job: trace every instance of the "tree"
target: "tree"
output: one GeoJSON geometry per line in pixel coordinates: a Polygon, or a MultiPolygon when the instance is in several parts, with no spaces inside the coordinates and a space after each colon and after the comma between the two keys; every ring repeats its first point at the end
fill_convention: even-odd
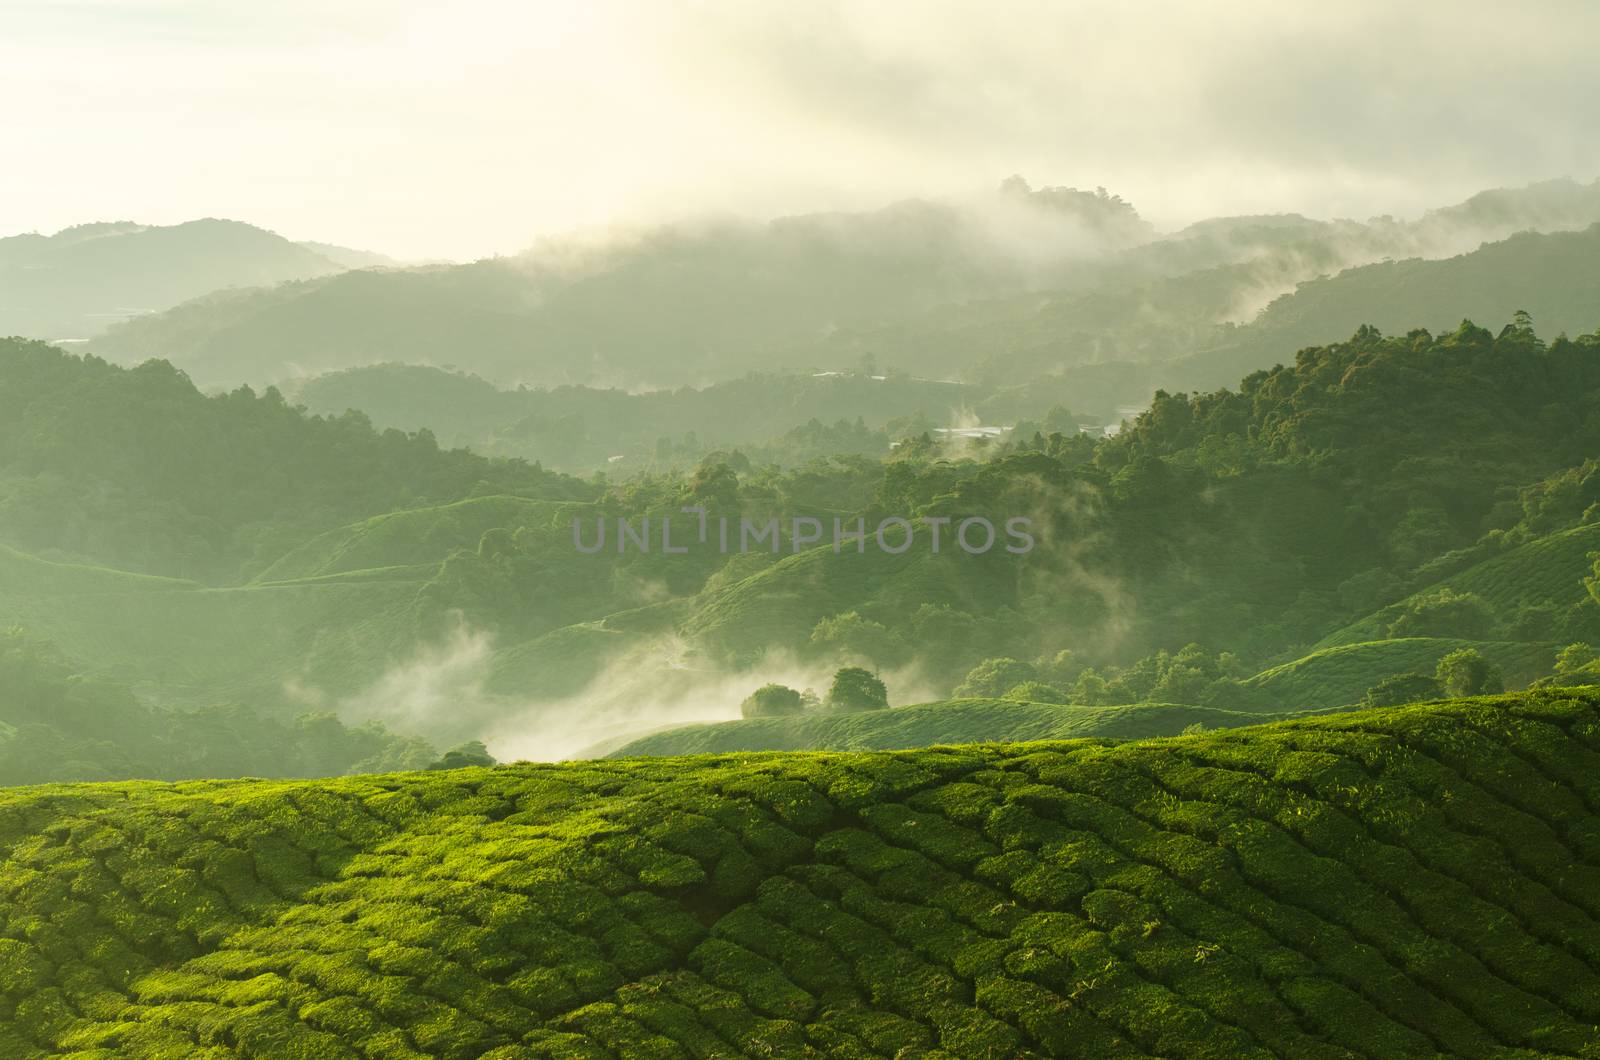
{"type": "Polygon", "coordinates": [[[1388,627],[1389,637],[1449,637],[1465,639],[1483,639],[1491,635],[1494,625],[1494,614],[1488,603],[1476,594],[1455,592],[1447,587],[1413,600],[1388,627]]]}
{"type": "Polygon", "coordinates": [[[888,708],[887,692],[884,683],[866,669],[852,666],[842,668],[836,672],[829,690],[826,701],[829,709],[836,712],[854,712],[888,708]]]}
{"type": "Polygon", "coordinates": [[[1020,702],[1030,702],[1064,704],[1068,702],[1067,694],[1059,687],[1042,681],[1029,681],[1017,685],[1007,691],[1002,698],[1020,702]]]}
{"type": "Polygon", "coordinates": [[[1049,675],[1054,682],[1064,687],[1068,687],[1076,681],[1077,676],[1087,667],[1071,649],[1062,649],[1054,655],[1048,667],[1049,675]]]}
{"type": "Polygon", "coordinates": [[[470,741],[448,751],[437,761],[429,765],[430,770],[454,769],[475,766],[491,766],[497,764],[497,760],[489,753],[482,741],[470,741]]]}
{"type": "Polygon", "coordinates": [[[1007,657],[986,659],[971,670],[953,692],[954,698],[982,697],[995,698],[1002,696],[1009,689],[1026,682],[1036,681],[1039,675],[1031,664],[1007,657]]]}
{"type": "Polygon", "coordinates": [[[1559,675],[1570,675],[1583,670],[1596,660],[1598,654],[1589,644],[1579,642],[1568,645],[1559,652],[1555,661],[1555,672],[1559,675]]]}
{"type": "Polygon", "coordinates": [[[1440,661],[1436,669],[1435,678],[1446,695],[1453,697],[1473,696],[1498,693],[1504,691],[1504,683],[1499,669],[1474,648],[1462,648],[1445,655],[1440,661]]]}
{"type": "Polygon", "coordinates": [[[1151,691],[1149,697],[1152,701],[1196,705],[1204,703],[1209,689],[1216,679],[1208,675],[1198,667],[1174,664],[1168,667],[1157,684],[1151,691]]]}
{"type": "Polygon", "coordinates": [[[1092,668],[1085,668],[1079,675],[1073,686],[1070,697],[1071,701],[1078,704],[1094,706],[1105,704],[1109,696],[1108,681],[1092,668]]]}
{"type": "Polygon", "coordinates": [[[954,682],[984,654],[980,646],[984,639],[976,619],[969,613],[943,605],[924,603],[912,614],[911,635],[930,675],[939,680],[954,682]]]}
{"type": "Polygon", "coordinates": [[[1435,677],[1417,673],[1405,673],[1387,677],[1367,690],[1363,702],[1368,707],[1385,707],[1420,701],[1439,697],[1443,690],[1435,677]]]}
{"type": "Polygon", "coordinates": [[[855,664],[864,663],[876,667],[892,667],[904,662],[908,654],[904,642],[881,623],[864,618],[855,610],[821,619],[811,633],[810,642],[813,649],[836,660],[855,664]]]}
{"type": "Polygon", "coordinates": [[[792,715],[805,712],[805,704],[801,693],[789,687],[775,683],[768,683],[750,694],[741,704],[741,713],[744,718],[771,717],[792,715]]]}

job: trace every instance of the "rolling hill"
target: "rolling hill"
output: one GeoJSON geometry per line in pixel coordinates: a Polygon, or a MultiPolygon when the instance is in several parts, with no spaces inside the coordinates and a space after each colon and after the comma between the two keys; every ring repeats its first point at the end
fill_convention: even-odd
{"type": "Polygon", "coordinates": [[[1593,689],[1396,708],[1157,741],[991,744],[896,752],[691,757],[383,775],[313,782],[128,783],[12,789],[0,793],[0,1041],[4,1055],[402,1057],[815,1055],[1347,1057],[1592,1055],[1600,1044],[1600,819],[1595,814],[1600,698],[1593,689]]]}
{"type": "Polygon", "coordinates": [[[1510,687],[1519,687],[1549,673],[1557,645],[1545,643],[1489,642],[1444,638],[1405,637],[1346,644],[1320,649],[1304,657],[1268,669],[1248,679],[1245,686],[1258,690],[1288,710],[1318,709],[1360,703],[1366,691],[1390,676],[1407,673],[1432,674],[1440,658],[1457,649],[1474,648],[1499,667],[1510,687]]]}
{"type": "Polygon", "coordinates": [[[1396,603],[1330,634],[1317,647],[1338,646],[1380,637],[1394,614],[1421,596],[1444,588],[1480,596],[1500,614],[1513,617],[1522,608],[1548,607],[1560,611],[1584,604],[1590,599],[1583,580],[1592,573],[1591,555],[1600,549],[1600,524],[1591,523],[1537,537],[1447,576],[1396,603]]]}
{"type": "Polygon", "coordinates": [[[446,505],[396,511],[319,534],[271,564],[252,580],[256,584],[416,566],[424,578],[428,575],[419,568],[435,568],[451,550],[475,548],[485,531],[499,527],[549,524],[559,516],[565,502],[503,496],[473,498],[446,505]]]}
{"type": "Polygon", "coordinates": [[[607,754],[613,758],[772,751],[846,751],[891,750],[975,742],[1053,740],[1087,738],[1131,739],[1178,735],[1191,726],[1222,728],[1261,723],[1275,715],[1178,704],[1143,704],[1107,707],[1090,707],[993,699],[961,699],[864,712],[746,719],[671,728],[634,739],[607,754]]]}

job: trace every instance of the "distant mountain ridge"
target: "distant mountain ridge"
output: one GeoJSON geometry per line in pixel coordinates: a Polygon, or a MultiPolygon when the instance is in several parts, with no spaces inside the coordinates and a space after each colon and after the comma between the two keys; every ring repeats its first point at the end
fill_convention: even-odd
{"type": "MultiPolygon", "coordinates": [[[[1322,221],[1291,215],[1214,218],[1162,237],[1114,194],[1008,184],[987,198],[955,203],[908,201],[867,213],[799,215],[761,224],[729,220],[651,228],[608,242],[550,241],[518,256],[466,264],[322,276],[278,286],[217,292],[159,314],[122,322],[94,343],[98,353],[122,361],[167,357],[204,385],[268,382],[379,363],[451,365],[499,383],[644,388],[702,385],[755,371],[892,367],[925,377],[1022,384],[1047,374],[1072,373],[1086,396],[1073,407],[1100,412],[1145,401],[1155,385],[1171,385],[1165,363],[1235,345],[1263,308],[1307,285],[1334,281],[1345,270],[1387,261],[1447,259],[1524,232],[1581,230],[1600,219],[1600,184],[1564,180],[1484,193],[1414,220],[1322,221]]],[[[1272,353],[1250,352],[1255,361],[1228,360],[1218,384],[1274,362],[1272,353]]],[[[1316,329],[1313,341],[1350,331],[1363,320],[1359,301],[1349,308],[1357,320],[1316,329]]],[[[1455,315],[1493,320],[1507,311],[1473,303],[1455,315]]]]}
{"type": "Polygon", "coordinates": [[[113,322],[163,310],[218,288],[259,286],[330,275],[346,269],[393,263],[381,256],[325,244],[297,244],[275,233],[237,221],[207,218],[169,226],[151,226],[125,221],[77,225],[48,236],[36,233],[0,238],[0,333],[50,340],[90,338],[113,322]]]}

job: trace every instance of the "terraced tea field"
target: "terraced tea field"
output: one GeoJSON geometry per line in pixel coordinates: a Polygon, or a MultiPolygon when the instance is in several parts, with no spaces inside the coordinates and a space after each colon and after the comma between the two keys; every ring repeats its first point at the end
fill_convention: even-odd
{"type": "Polygon", "coordinates": [[[519,766],[304,782],[136,783],[13,789],[0,793],[0,1055],[219,1057],[1091,1056],[1330,1057],[1597,1055],[1600,1034],[1600,690],[1568,690],[1346,714],[1162,740],[989,744],[902,752],[752,754],[519,766]]]}
{"type": "Polygon", "coordinates": [[[1187,727],[1224,728],[1275,720],[1271,715],[1188,705],[1152,704],[1094,707],[972,698],[852,713],[817,713],[677,726],[630,740],[608,757],[770,751],[837,751],[905,749],[955,743],[1054,740],[1094,737],[1129,739],[1180,735],[1187,727]]]}

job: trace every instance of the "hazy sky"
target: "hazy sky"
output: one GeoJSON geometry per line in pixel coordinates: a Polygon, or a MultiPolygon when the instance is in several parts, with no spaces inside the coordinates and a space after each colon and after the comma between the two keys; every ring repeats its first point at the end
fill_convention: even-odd
{"type": "Polygon", "coordinates": [[[719,210],[758,214],[875,205],[895,197],[965,193],[1019,171],[1033,183],[1108,187],[1164,228],[1216,213],[1294,210],[1326,217],[1413,213],[1487,187],[1568,174],[1588,180],[1600,173],[1599,4],[1578,0],[1517,5],[1465,2],[1036,2],[1032,0],[515,0],[0,0],[0,234],[118,218],[164,224],[207,214],[251,221],[296,238],[335,241],[405,256],[467,257],[519,250],[541,233],[719,210]]]}

